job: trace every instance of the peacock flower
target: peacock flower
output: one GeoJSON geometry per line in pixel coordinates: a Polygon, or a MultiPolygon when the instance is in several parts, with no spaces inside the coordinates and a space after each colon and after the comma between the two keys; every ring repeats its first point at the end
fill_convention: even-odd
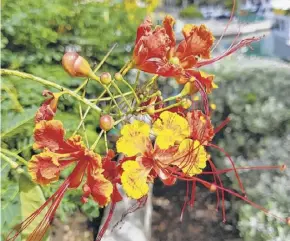
{"type": "Polygon", "coordinates": [[[148,124],[138,120],[134,120],[133,123],[124,125],[121,130],[121,136],[118,140],[116,144],[117,150],[119,152],[121,152],[130,157],[130,156],[134,156],[145,151],[145,147],[144,142],[148,139],[150,131],[150,127],[148,124]]]}
{"type": "Polygon", "coordinates": [[[193,110],[189,112],[188,112],[186,116],[187,121],[188,121],[190,128],[190,137],[191,139],[199,141],[202,145],[205,145],[213,139],[215,133],[209,116],[202,113],[202,111],[198,110],[193,110]]]}
{"type": "Polygon", "coordinates": [[[156,144],[162,149],[166,149],[172,146],[176,143],[180,143],[183,140],[190,135],[190,130],[189,125],[186,119],[176,113],[174,113],[169,111],[165,111],[160,114],[159,119],[156,120],[153,124],[153,132],[156,136],[156,144]]]}
{"type": "Polygon", "coordinates": [[[193,176],[202,173],[202,171],[206,166],[206,162],[208,158],[208,156],[205,150],[204,146],[201,145],[199,141],[196,140],[194,141],[190,139],[184,139],[180,144],[177,152],[174,156],[174,160],[171,164],[175,165],[182,169],[183,173],[184,173],[189,176],[193,176]]]}
{"type": "Polygon", "coordinates": [[[48,99],[44,101],[44,102],[38,110],[35,116],[35,123],[39,122],[43,120],[52,120],[54,117],[57,110],[58,101],[61,96],[62,94],[63,96],[63,92],[55,93],[54,93],[47,90],[43,91],[43,96],[50,96],[52,97],[48,99]]]}
{"type": "Polygon", "coordinates": [[[122,165],[123,172],[121,178],[122,187],[128,196],[134,199],[139,199],[147,194],[149,190],[149,186],[147,182],[147,177],[150,171],[150,170],[144,168],[137,162],[133,160],[127,160],[129,161],[125,161],[122,165]]]}
{"type": "Polygon", "coordinates": [[[133,56],[133,62],[135,67],[146,72],[160,75],[166,77],[174,77],[178,83],[183,84],[190,82],[196,88],[192,88],[193,93],[201,89],[209,94],[212,90],[212,89],[217,87],[213,81],[213,76],[200,71],[199,68],[217,61],[231,54],[240,48],[251,44],[252,42],[260,40],[260,38],[251,38],[245,39],[233,45],[220,56],[213,58],[210,56],[212,46],[214,42],[214,37],[204,24],[199,26],[192,24],[187,24],[183,27],[182,32],[184,38],[177,46],[173,28],[175,21],[172,16],[166,15],[163,21],[163,26],[157,26],[153,31],[152,26],[152,22],[150,18],[146,18],[144,22],[138,27],[133,56]]]}
{"type": "Polygon", "coordinates": [[[63,155],[54,153],[49,151],[45,151],[45,152],[33,156],[28,164],[28,171],[31,175],[33,181],[41,185],[45,185],[58,181],[60,174],[61,170],[62,170],[68,165],[72,163],[70,160],[60,160],[67,157],[67,155],[63,155]]]}

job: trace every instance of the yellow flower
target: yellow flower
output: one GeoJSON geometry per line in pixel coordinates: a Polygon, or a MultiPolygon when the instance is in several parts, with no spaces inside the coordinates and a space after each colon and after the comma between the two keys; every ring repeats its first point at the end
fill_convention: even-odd
{"type": "Polygon", "coordinates": [[[186,119],[179,115],[178,114],[167,111],[163,112],[162,112],[158,120],[155,121],[153,125],[153,131],[156,136],[156,143],[160,148],[161,149],[166,149],[175,144],[175,142],[180,142],[189,136],[190,132],[189,125],[186,119]]]}
{"type": "Polygon", "coordinates": [[[149,187],[147,183],[147,177],[150,171],[145,169],[140,166],[138,162],[130,160],[130,161],[123,162],[122,167],[124,171],[121,177],[121,180],[122,186],[124,190],[128,196],[134,199],[138,199],[144,196],[148,193],[149,189],[149,187]]]}
{"type": "Polygon", "coordinates": [[[201,145],[199,141],[196,140],[194,141],[190,139],[185,139],[187,140],[182,141],[179,147],[178,151],[175,155],[173,164],[181,168],[184,173],[190,176],[196,175],[201,173],[202,169],[206,167],[207,155],[204,146],[201,145]]]}
{"type": "Polygon", "coordinates": [[[132,156],[136,155],[145,151],[146,146],[145,144],[148,139],[150,131],[150,126],[147,124],[143,122],[136,120],[131,124],[128,124],[123,126],[121,130],[121,135],[122,135],[119,139],[116,144],[117,150],[119,152],[121,152],[128,156],[132,156]]]}

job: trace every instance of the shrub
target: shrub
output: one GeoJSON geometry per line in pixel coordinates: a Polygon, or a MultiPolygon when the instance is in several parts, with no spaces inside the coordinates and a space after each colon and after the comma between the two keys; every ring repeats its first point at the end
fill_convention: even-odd
{"type": "Polygon", "coordinates": [[[195,5],[191,5],[187,7],[180,11],[179,15],[181,16],[179,17],[188,18],[203,18],[203,15],[202,14],[195,5]]]}

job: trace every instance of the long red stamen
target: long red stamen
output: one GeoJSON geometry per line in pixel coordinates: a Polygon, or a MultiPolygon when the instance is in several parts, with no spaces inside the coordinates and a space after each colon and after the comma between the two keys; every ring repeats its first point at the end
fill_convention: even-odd
{"type": "Polygon", "coordinates": [[[209,143],[208,146],[218,149],[220,151],[225,154],[228,159],[233,167],[235,174],[236,177],[238,181],[240,188],[244,195],[246,195],[246,193],[242,183],[239,175],[235,167],[235,165],[230,155],[222,148],[218,146],[211,143],[209,143]]]}
{"type": "Polygon", "coordinates": [[[110,208],[108,215],[105,222],[98,235],[96,239],[94,240],[96,241],[100,241],[102,238],[104,234],[108,228],[109,224],[111,220],[115,209],[116,203],[114,202],[112,202],[110,208]]]}
{"type": "Polygon", "coordinates": [[[186,193],[184,202],[181,213],[180,218],[180,222],[182,222],[184,213],[185,211],[186,205],[187,207],[189,192],[189,181],[187,181],[186,184],[186,193]]]}
{"type": "Polygon", "coordinates": [[[231,48],[226,51],[221,55],[211,59],[200,61],[195,65],[196,68],[200,68],[200,67],[208,65],[213,63],[228,56],[239,49],[245,46],[249,46],[251,43],[259,41],[263,38],[263,36],[261,37],[253,37],[241,40],[241,41],[236,44],[231,47],[233,48],[231,48]]]}
{"type": "Polygon", "coordinates": [[[195,202],[195,198],[196,188],[196,183],[195,179],[192,183],[191,197],[190,202],[190,206],[193,207],[195,202]]]}
{"type": "Polygon", "coordinates": [[[223,128],[230,122],[230,118],[228,116],[223,122],[214,129],[214,130],[215,135],[217,133],[223,128]]]}
{"type": "Polygon", "coordinates": [[[52,217],[53,217],[56,210],[63,196],[64,192],[68,189],[69,183],[69,179],[66,179],[65,181],[55,193],[39,208],[34,212],[19,225],[21,227],[13,236],[14,230],[10,232],[6,238],[6,241],[13,241],[17,239],[17,238],[23,230],[27,228],[44,209],[51,203],[50,207],[49,208],[41,222],[29,236],[26,240],[36,241],[40,241],[43,236],[46,232],[49,226],[52,217]],[[41,229],[42,224],[43,225],[45,226],[41,229]],[[36,233],[37,237],[35,238],[34,236],[36,233]]]}
{"type": "Polygon", "coordinates": [[[230,18],[222,34],[217,42],[212,49],[211,52],[213,52],[218,45],[220,43],[224,36],[227,30],[233,19],[234,13],[235,12],[236,0],[233,1],[233,6],[231,12],[230,18]]]}

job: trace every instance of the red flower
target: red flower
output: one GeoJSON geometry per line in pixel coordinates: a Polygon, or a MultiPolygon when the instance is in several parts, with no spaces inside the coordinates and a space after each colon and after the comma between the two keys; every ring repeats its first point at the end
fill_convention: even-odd
{"type": "Polygon", "coordinates": [[[133,57],[135,67],[143,71],[167,77],[174,77],[178,83],[183,84],[190,82],[200,82],[192,89],[193,93],[202,88],[209,94],[214,87],[213,76],[208,76],[198,70],[199,67],[212,63],[232,53],[238,49],[260,39],[261,38],[252,38],[246,39],[234,45],[221,56],[211,59],[210,53],[214,40],[212,33],[203,25],[198,26],[191,24],[185,25],[182,31],[184,38],[177,46],[173,29],[175,21],[173,17],[167,15],[163,21],[163,26],[158,26],[152,31],[152,22],[149,17],[138,28],[133,57]]]}
{"type": "Polygon", "coordinates": [[[51,98],[47,99],[41,106],[38,110],[35,116],[35,121],[36,123],[41,121],[44,120],[52,120],[57,110],[58,101],[60,97],[63,93],[62,92],[58,93],[53,93],[47,90],[43,91],[43,96],[51,96],[51,98]]]}
{"type": "Polygon", "coordinates": [[[211,123],[210,117],[202,113],[202,111],[198,110],[193,110],[189,112],[188,112],[186,117],[190,127],[190,136],[193,140],[197,140],[203,145],[205,145],[213,139],[214,135],[215,134],[214,129],[211,123]]]}

